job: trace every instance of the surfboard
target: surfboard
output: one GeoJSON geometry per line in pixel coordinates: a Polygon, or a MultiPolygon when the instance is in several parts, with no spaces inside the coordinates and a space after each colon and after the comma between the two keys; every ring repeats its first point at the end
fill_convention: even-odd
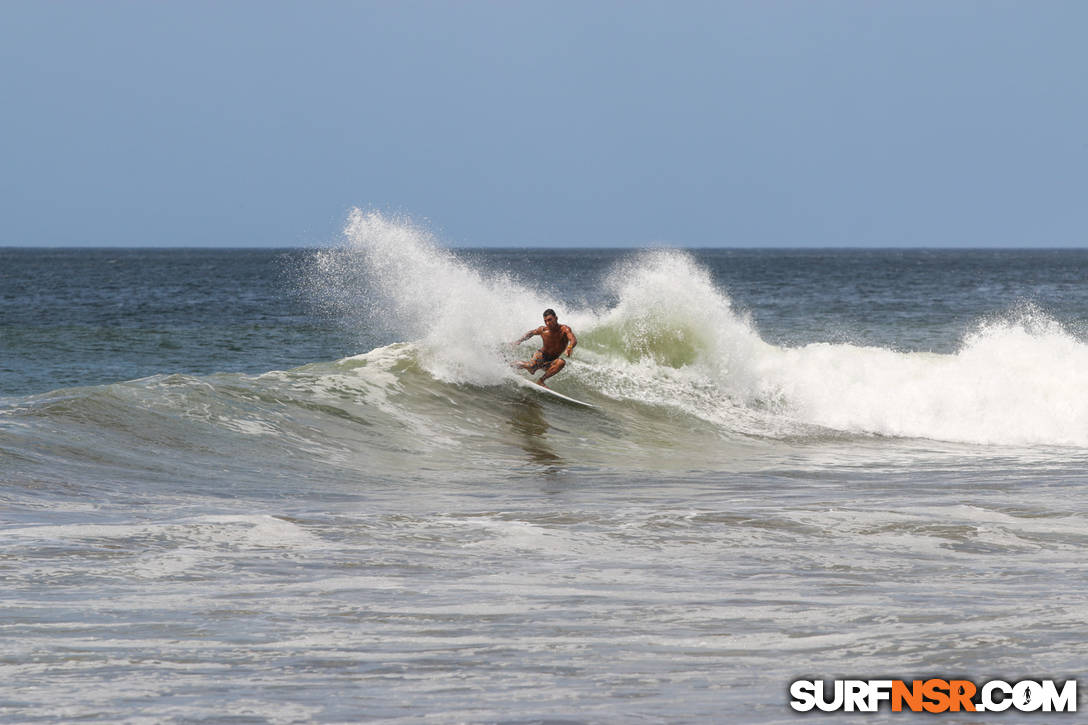
{"type": "Polygon", "coordinates": [[[550,388],[544,387],[531,380],[516,374],[513,379],[520,385],[538,392],[545,395],[550,395],[573,404],[590,408],[597,408],[595,405],[569,397],[550,388]]]}

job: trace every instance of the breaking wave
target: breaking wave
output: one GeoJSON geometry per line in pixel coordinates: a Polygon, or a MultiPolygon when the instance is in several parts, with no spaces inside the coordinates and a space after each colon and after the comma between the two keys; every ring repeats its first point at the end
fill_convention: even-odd
{"type": "Polygon", "coordinates": [[[1056,320],[1032,306],[973,324],[950,355],[827,342],[793,346],[770,344],[704,267],[683,251],[648,251],[628,257],[595,281],[599,303],[576,302],[544,283],[524,279],[522,270],[491,270],[441,247],[429,233],[407,221],[359,211],[352,214],[341,246],[313,253],[304,281],[316,301],[351,330],[385,329],[391,344],[363,345],[360,355],[262,374],[164,375],[109,385],[74,388],[0,401],[0,452],[30,495],[72,479],[88,490],[114,495],[116,477],[126,470],[143,483],[184,479],[219,494],[222,486],[265,491],[269,477],[282,478],[290,491],[323,476],[333,486],[349,486],[357,472],[390,480],[479,476],[483,472],[539,471],[539,466],[595,466],[604,471],[689,471],[755,465],[768,447],[844,442],[832,455],[888,458],[891,451],[933,446],[1002,446],[1036,458],[1062,447],[1078,458],[1088,446],[1088,344],[1056,320]],[[510,344],[538,321],[545,307],[554,307],[577,334],[580,342],[568,367],[553,382],[554,389],[596,407],[574,406],[516,384],[509,362],[534,348],[510,344]],[[878,439],[903,440],[903,447],[867,444],[878,439]]]}
{"type": "Polygon", "coordinates": [[[357,210],[351,214],[342,246],[316,253],[308,278],[313,291],[346,319],[378,316],[410,346],[421,371],[449,385],[495,386],[509,378],[509,342],[537,322],[542,308],[555,307],[580,337],[573,363],[555,383],[605,406],[631,403],[660,407],[713,424],[728,434],[780,437],[804,435],[813,429],[857,435],[904,437],[987,444],[1088,446],[1088,344],[1040,310],[1027,306],[1002,318],[979,321],[952,355],[817,342],[795,348],[766,343],[748,316],[735,309],[728,295],[690,255],[673,249],[642,252],[613,269],[601,283],[615,302],[600,310],[566,304],[555,292],[509,273],[478,270],[439,245],[431,234],[408,221],[357,210]]]}

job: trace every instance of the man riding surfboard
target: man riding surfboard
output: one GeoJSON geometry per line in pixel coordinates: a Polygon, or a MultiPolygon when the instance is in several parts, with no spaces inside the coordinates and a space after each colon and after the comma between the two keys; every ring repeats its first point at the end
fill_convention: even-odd
{"type": "Polygon", "coordinates": [[[526,333],[512,344],[515,346],[536,335],[542,337],[542,345],[529,361],[517,361],[511,366],[528,371],[531,375],[543,368],[546,373],[536,382],[546,388],[545,381],[563,369],[565,361],[559,357],[565,352],[568,359],[577,343],[577,339],[569,326],[559,324],[554,310],[549,308],[543,312],[544,325],[526,333]]]}

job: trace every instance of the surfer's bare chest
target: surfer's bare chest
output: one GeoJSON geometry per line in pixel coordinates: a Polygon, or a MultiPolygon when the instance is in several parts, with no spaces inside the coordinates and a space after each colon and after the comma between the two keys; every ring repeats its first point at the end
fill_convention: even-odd
{"type": "Polygon", "coordinates": [[[546,327],[541,327],[539,333],[542,339],[542,349],[546,352],[554,352],[561,351],[567,343],[568,335],[566,326],[563,326],[558,329],[553,331],[546,327]]]}

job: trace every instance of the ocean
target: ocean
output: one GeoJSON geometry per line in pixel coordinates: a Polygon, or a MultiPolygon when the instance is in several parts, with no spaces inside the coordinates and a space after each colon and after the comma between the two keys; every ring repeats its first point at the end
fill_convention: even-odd
{"type": "Polygon", "coordinates": [[[1069,713],[800,715],[789,706],[793,680],[850,678],[1077,679],[1088,664],[1088,250],[445,249],[428,231],[396,218],[356,212],[336,246],[312,250],[0,249],[0,722],[207,723],[501,722],[506,723],[795,723],[807,718],[875,722],[1072,722],[1069,713]],[[511,346],[550,306],[580,341],[552,388],[595,407],[573,405],[516,384],[509,362],[532,355],[534,344],[511,346]]]}

